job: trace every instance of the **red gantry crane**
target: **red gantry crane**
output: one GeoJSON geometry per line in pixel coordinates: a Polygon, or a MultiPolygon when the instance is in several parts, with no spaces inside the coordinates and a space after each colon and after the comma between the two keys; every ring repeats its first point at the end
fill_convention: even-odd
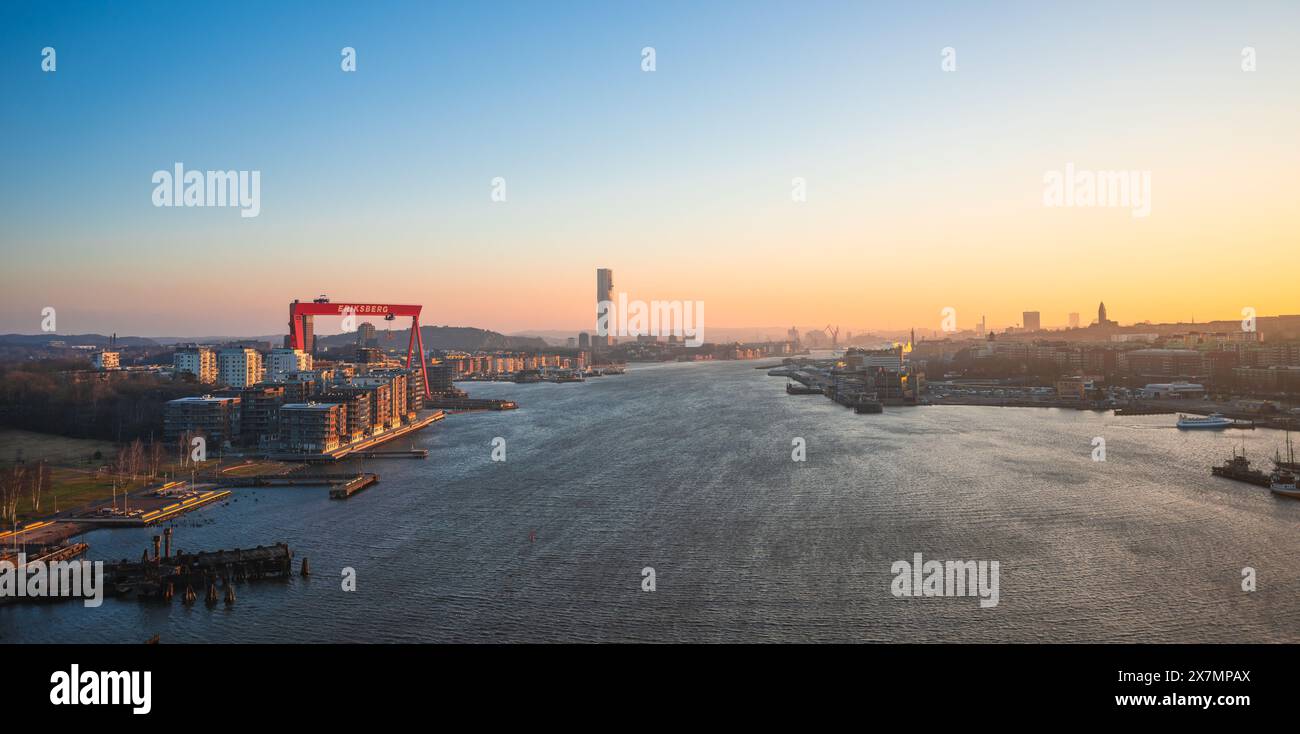
{"type": "Polygon", "coordinates": [[[391,321],[400,316],[410,316],[412,320],[410,337],[408,341],[407,369],[411,369],[413,357],[418,354],[426,399],[431,397],[429,387],[427,367],[420,330],[419,317],[422,305],[373,304],[344,302],[331,303],[326,297],[322,296],[311,302],[294,301],[290,305],[289,334],[291,349],[305,349],[305,316],[354,316],[358,317],[377,316],[391,321]]]}

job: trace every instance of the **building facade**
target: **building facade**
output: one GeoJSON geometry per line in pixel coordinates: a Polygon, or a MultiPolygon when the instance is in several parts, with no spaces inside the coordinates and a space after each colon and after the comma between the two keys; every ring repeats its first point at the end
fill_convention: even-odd
{"type": "Polygon", "coordinates": [[[240,417],[240,397],[216,397],[206,395],[185,398],[169,401],[164,405],[164,437],[170,441],[184,435],[203,436],[211,447],[216,447],[227,441],[233,443],[239,439],[240,417]]]}
{"type": "Polygon", "coordinates": [[[268,381],[277,382],[283,382],[289,374],[310,371],[314,365],[312,355],[305,350],[298,350],[286,348],[278,348],[271,351],[267,361],[266,373],[265,377],[268,381]]]}
{"type": "Polygon", "coordinates": [[[261,353],[251,348],[221,349],[218,355],[218,382],[233,388],[242,388],[251,386],[262,381],[264,372],[263,362],[261,353]]]}
{"type": "Polygon", "coordinates": [[[205,347],[188,347],[177,349],[173,357],[173,366],[176,374],[186,373],[191,374],[199,384],[214,384],[218,379],[218,368],[216,352],[212,349],[205,347]]]}

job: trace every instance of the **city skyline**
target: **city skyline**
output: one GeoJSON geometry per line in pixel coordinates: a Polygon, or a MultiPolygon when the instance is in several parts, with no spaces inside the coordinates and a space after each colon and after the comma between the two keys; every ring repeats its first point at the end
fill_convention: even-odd
{"type": "Polygon", "coordinates": [[[358,300],[423,303],[433,322],[508,332],[581,328],[591,323],[590,268],[609,266],[632,298],[706,301],[710,323],[736,329],[833,322],[883,330],[936,329],[942,308],[956,308],[960,328],[1016,323],[1024,309],[1038,310],[1051,325],[1105,297],[1116,313],[1154,322],[1231,319],[1249,306],[1262,315],[1300,313],[1300,301],[1283,276],[1300,268],[1294,234],[1300,227],[1287,173],[1300,165],[1291,137],[1300,120],[1293,83],[1300,56],[1289,35],[1300,9],[1280,2],[1223,19],[1200,5],[1172,15],[1111,2],[1080,9],[1034,7],[903,9],[824,4],[796,9],[756,4],[742,21],[725,9],[670,4],[652,9],[511,7],[511,12],[398,5],[383,23],[347,6],[314,12],[311,32],[287,39],[277,29],[298,23],[299,7],[256,8],[264,22],[248,28],[240,12],[187,8],[166,19],[134,7],[3,11],[0,94],[25,101],[22,116],[8,115],[0,151],[24,177],[0,180],[5,263],[0,332],[35,333],[44,307],[57,308],[60,333],[265,334],[278,332],[283,299],[325,293],[358,300]],[[261,172],[261,213],[248,219],[229,209],[158,208],[151,203],[153,171],[187,168],[261,172]],[[1125,209],[1044,207],[1044,176],[1074,167],[1150,172],[1150,215],[1138,218],[1125,209]],[[57,72],[41,71],[41,48],[59,51],[57,72]],[[340,71],[342,47],[356,49],[357,72],[340,71]],[[1257,49],[1258,69],[1244,72],[1240,53],[1257,49]],[[655,71],[642,70],[644,48],[655,49],[655,71]],[[943,71],[944,48],[955,48],[955,71],[943,71]],[[204,34],[168,32],[179,21],[204,34]],[[1144,29],[1154,23],[1170,31],[1153,39],[1144,29]],[[804,200],[792,200],[794,180],[804,183],[804,200]],[[1203,287],[1209,273],[1236,273],[1203,287]],[[1023,34],[1000,33],[1013,19],[1023,34]],[[492,200],[497,177],[505,200],[492,200]]]}

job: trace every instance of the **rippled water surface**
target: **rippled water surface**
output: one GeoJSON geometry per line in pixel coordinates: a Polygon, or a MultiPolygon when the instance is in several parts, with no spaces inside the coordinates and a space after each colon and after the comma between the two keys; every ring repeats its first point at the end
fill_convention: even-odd
{"type": "MultiPolygon", "coordinates": [[[[746,363],[635,365],[626,375],[560,385],[472,384],[472,395],[516,398],[520,411],[455,415],[421,433],[415,444],[430,449],[429,459],[367,461],[382,482],[347,501],[330,501],[324,488],[239,489],[234,502],[194,513],[177,522],[177,547],[198,551],[285,541],[312,564],[312,577],[240,585],[234,609],[107,600],[98,610],[70,604],[0,608],[0,641],[138,642],[159,633],[164,642],[394,641],[1156,641],[1175,642],[1300,641],[1300,501],[1277,499],[1265,489],[1211,477],[1207,469],[1242,444],[1261,463],[1283,440],[1277,431],[1179,432],[1170,416],[1120,418],[1091,412],[973,407],[887,408],[884,415],[857,415],[818,396],[787,396],[783,382],[746,363]],[[890,565],[920,552],[928,559],[999,560],[1000,604],[981,610],[976,598],[894,598],[890,565]],[[340,590],[340,569],[356,569],[357,592],[340,590]],[[791,462],[791,440],[806,439],[807,462],[791,462]],[[656,569],[657,591],[641,592],[642,568],[656,569]],[[507,440],[507,461],[489,460],[496,435],[507,440]],[[1241,591],[1242,568],[1256,569],[1258,590],[1241,591]],[[1094,436],[1106,439],[1107,462],[1091,461],[1094,436]]],[[[138,558],[156,528],[91,532],[91,558],[138,558]]]]}

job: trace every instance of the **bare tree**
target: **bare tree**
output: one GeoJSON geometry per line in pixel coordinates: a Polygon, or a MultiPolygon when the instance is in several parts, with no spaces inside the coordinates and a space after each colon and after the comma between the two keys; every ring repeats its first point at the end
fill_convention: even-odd
{"type": "Polygon", "coordinates": [[[160,471],[163,455],[163,449],[160,443],[151,439],[147,452],[150,478],[154,478],[158,476],[160,471]]]}
{"type": "Polygon", "coordinates": [[[42,493],[49,476],[49,471],[47,462],[42,459],[37,465],[32,473],[31,479],[29,485],[32,501],[33,513],[39,513],[42,493]]]}

